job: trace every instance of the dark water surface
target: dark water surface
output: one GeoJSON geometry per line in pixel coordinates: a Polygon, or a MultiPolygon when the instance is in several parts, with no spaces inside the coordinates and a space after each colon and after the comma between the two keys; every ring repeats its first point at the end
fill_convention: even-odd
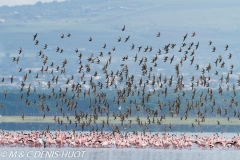
{"type": "MultiPolygon", "coordinates": [[[[78,131],[82,131],[82,129],[80,125],[76,127],[74,126],[76,125],[69,125],[67,129],[65,128],[65,124],[61,125],[57,125],[56,123],[32,123],[28,122],[24,123],[8,123],[2,122],[4,123],[0,123],[0,129],[5,130],[45,130],[49,125],[50,130],[61,130],[63,131],[72,129],[78,131]]],[[[240,128],[239,125],[204,125],[192,127],[191,125],[182,124],[180,125],[172,125],[172,131],[170,131],[167,126],[167,132],[204,132],[233,132],[237,133],[240,132],[240,128]]],[[[162,132],[164,127],[164,125],[152,125],[154,124],[149,125],[150,132],[162,132]]],[[[139,128],[139,126],[135,124],[132,124],[132,128],[128,128],[124,129],[119,124],[119,128],[123,130],[121,131],[125,131],[129,132],[135,130],[142,130],[142,128],[139,128]]],[[[111,127],[105,126],[105,131],[111,131],[112,129],[111,127]]],[[[92,129],[92,127],[85,127],[83,131],[87,131],[92,129]]],[[[100,132],[101,130],[101,124],[98,124],[98,128],[100,132]]]]}

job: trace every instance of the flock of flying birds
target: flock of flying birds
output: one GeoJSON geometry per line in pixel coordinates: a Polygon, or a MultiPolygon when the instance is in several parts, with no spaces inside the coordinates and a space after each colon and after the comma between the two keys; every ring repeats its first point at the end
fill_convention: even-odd
{"type": "MultiPolygon", "coordinates": [[[[33,89],[35,93],[37,89],[32,87],[30,82],[27,88],[26,80],[31,73],[31,69],[23,76],[23,80],[20,85],[21,94],[26,86],[26,105],[35,104],[39,109],[43,111],[43,118],[47,117],[45,112],[51,112],[51,108],[55,107],[59,109],[60,114],[53,117],[54,121],[60,125],[65,125],[66,128],[72,124],[80,127],[83,131],[86,126],[91,130],[104,130],[106,126],[112,128],[113,132],[120,132],[120,130],[132,127],[132,123],[136,124],[144,131],[149,131],[149,125],[162,125],[165,133],[168,127],[171,132],[172,128],[171,124],[163,124],[164,119],[177,116],[181,120],[187,120],[191,111],[196,112],[195,119],[191,126],[198,125],[204,122],[206,117],[209,113],[228,116],[229,121],[232,112],[234,116],[240,118],[240,112],[235,108],[239,105],[236,99],[236,87],[240,82],[238,79],[236,85],[229,83],[231,75],[233,75],[234,66],[230,65],[229,71],[225,76],[223,73],[219,81],[219,86],[216,93],[223,97],[224,101],[229,101],[229,106],[221,107],[217,106],[213,95],[214,89],[210,87],[212,78],[209,73],[213,73],[216,77],[221,71],[213,71],[213,68],[222,68],[226,67],[225,60],[222,55],[217,55],[215,62],[211,62],[206,66],[194,62],[196,53],[200,45],[199,42],[195,43],[193,42],[187,43],[186,40],[196,37],[195,31],[189,36],[188,34],[184,35],[180,47],[176,44],[166,44],[163,48],[157,49],[151,46],[138,46],[135,44],[129,45],[130,35],[124,39],[120,36],[116,39],[116,43],[122,42],[130,47],[130,52],[134,52],[134,55],[128,55],[121,57],[120,69],[110,67],[112,63],[116,64],[117,62],[112,62],[112,58],[117,60],[121,55],[114,54],[118,47],[110,47],[110,52],[108,45],[104,42],[102,49],[99,53],[91,54],[85,60],[81,50],[77,49],[74,51],[77,55],[79,61],[78,72],[74,75],[66,75],[66,66],[69,62],[66,58],[60,66],[49,62],[48,56],[41,50],[38,52],[43,62],[41,69],[35,75],[36,80],[45,74],[50,74],[51,78],[47,83],[48,88],[51,92],[51,95],[39,94],[35,102],[30,102],[27,98],[33,89]],[[199,73],[199,77],[193,75],[190,80],[185,78],[181,72],[181,68],[184,62],[199,73]],[[170,75],[165,75],[158,70],[159,66],[167,63],[173,66],[175,72],[169,70],[170,75]],[[57,91],[53,86],[58,83],[60,74],[67,77],[66,83],[66,88],[61,88],[57,91]],[[130,73],[131,67],[128,66],[129,62],[137,66],[141,69],[140,74],[130,73]],[[82,104],[79,104],[81,98],[89,101],[88,110],[79,110],[82,104]],[[56,99],[56,106],[49,106],[44,103],[50,98],[56,99]],[[113,99],[109,99],[116,105],[110,106],[108,93],[114,92],[113,99]],[[225,88],[229,93],[231,98],[227,99],[222,96],[225,88]],[[92,64],[101,68],[102,74],[95,70],[92,64]],[[100,75],[105,78],[104,83],[95,77],[100,75]],[[156,107],[152,107],[148,102],[154,101],[156,107]],[[80,81],[76,81],[76,75],[80,76],[80,81]],[[195,95],[199,91],[199,98],[195,95]],[[171,93],[170,98],[167,98],[170,91],[171,93]],[[72,96],[67,97],[70,92],[72,96]],[[65,123],[63,117],[67,119],[65,123]],[[110,92],[110,87],[113,88],[110,92]],[[116,106],[118,113],[116,113],[116,106]],[[98,121],[99,118],[103,120],[98,121]]],[[[25,50],[20,48],[18,57],[13,57],[13,62],[18,64],[20,60],[20,56],[25,50]]],[[[209,41],[210,52],[214,54],[217,50],[212,41],[209,41]]],[[[34,45],[40,45],[37,32],[33,37],[34,45]]],[[[62,33],[58,38],[71,38],[70,32],[66,35],[62,33]]],[[[58,46],[55,51],[59,53],[64,53],[64,49],[58,46]]],[[[218,50],[228,52],[228,45],[218,50]]],[[[161,38],[161,34],[159,31],[153,38],[161,38]]],[[[89,44],[94,41],[94,37],[88,37],[89,44]]],[[[126,29],[124,24],[120,32],[124,32],[126,29]]],[[[232,54],[228,53],[228,60],[232,59],[232,54]]],[[[42,49],[47,49],[49,44],[45,44],[42,49]]],[[[12,75],[10,79],[12,84],[14,79],[12,75]]],[[[22,120],[26,116],[22,112],[22,120]]],[[[215,125],[221,125],[218,120],[215,125]]],[[[8,92],[4,92],[5,99],[8,92]]],[[[20,67],[19,72],[24,71],[20,67]]],[[[23,99],[23,93],[19,97],[23,99]]],[[[5,82],[3,77],[2,82],[5,82]]]]}

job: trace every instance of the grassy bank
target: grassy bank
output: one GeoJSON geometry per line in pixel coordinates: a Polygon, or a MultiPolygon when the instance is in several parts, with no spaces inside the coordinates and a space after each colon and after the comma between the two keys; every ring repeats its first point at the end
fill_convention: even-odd
{"type": "MultiPolygon", "coordinates": [[[[1,117],[0,118],[0,122],[9,123],[23,123],[27,122],[36,123],[56,123],[53,116],[46,116],[43,120],[43,117],[41,116],[25,116],[24,120],[20,117],[22,116],[3,116],[1,117]]],[[[200,125],[218,125],[218,120],[220,123],[220,125],[238,125],[240,124],[240,120],[237,118],[230,118],[229,120],[226,118],[215,117],[213,118],[207,118],[206,117],[205,122],[200,122],[200,125]]],[[[180,120],[180,118],[178,117],[170,118],[172,117],[166,117],[166,119],[163,119],[162,122],[163,126],[165,124],[169,125],[171,123],[172,125],[177,124],[183,124],[190,125],[195,124],[193,125],[198,125],[198,123],[194,120],[197,118],[189,118],[186,120],[180,120]]],[[[120,118],[116,118],[115,121],[113,117],[110,117],[109,119],[109,123],[114,124],[119,124],[121,123],[120,118]]],[[[130,117],[124,121],[125,124],[129,123],[129,120],[132,120],[132,124],[137,124],[136,117],[130,117]]],[[[102,121],[105,121],[106,123],[107,117],[98,117],[98,121],[97,119],[96,123],[102,123],[102,121]]],[[[140,117],[140,121],[141,120],[143,124],[148,121],[146,117],[140,117]]],[[[59,117],[64,123],[69,123],[67,120],[67,118],[59,117]]],[[[72,122],[73,124],[75,120],[73,116],[71,116],[68,118],[72,120],[72,122]]],[[[85,117],[81,122],[86,121],[85,117]]],[[[151,119],[151,124],[152,122],[152,117],[151,119]]],[[[156,122],[156,117],[155,119],[155,124],[156,122]]]]}

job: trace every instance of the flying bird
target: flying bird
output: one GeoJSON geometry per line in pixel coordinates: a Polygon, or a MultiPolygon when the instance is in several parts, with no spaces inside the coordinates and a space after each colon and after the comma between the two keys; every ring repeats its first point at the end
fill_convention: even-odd
{"type": "Polygon", "coordinates": [[[122,29],[123,32],[125,29],[125,24],[122,29]]]}
{"type": "Polygon", "coordinates": [[[35,41],[38,34],[37,32],[34,36],[33,34],[33,41],[35,41]]]}

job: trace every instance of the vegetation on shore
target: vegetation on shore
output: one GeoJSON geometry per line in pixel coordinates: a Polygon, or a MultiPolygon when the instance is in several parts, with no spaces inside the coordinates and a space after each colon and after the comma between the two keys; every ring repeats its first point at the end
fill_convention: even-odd
{"type": "MultiPolygon", "coordinates": [[[[42,116],[26,116],[25,115],[24,120],[20,117],[22,116],[1,116],[0,119],[0,124],[1,122],[6,123],[24,123],[28,122],[35,123],[57,123],[54,121],[54,117],[50,116],[46,116],[44,119],[42,116]]],[[[218,120],[220,123],[219,125],[239,125],[240,121],[238,118],[232,118],[228,120],[227,118],[215,117],[213,118],[208,118],[204,121],[206,122],[201,122],[200,125],[218,125],[218,120]]],[[[167,118],[163,119],[161,124],[163,125],[165,124],[170,125],[168,124],[176,125],[180,125],[182,124],[187,125],[191,125],[193,124],[197,126],[198,124],[195,120],[197,119],[193,118],[189,118],[186,120],[180,120],[180,118],[178,117],[173,117],[175,118],[169,117],[165,117],[167,118]]],[[[115,121],[113,117],[110,117],[109,119],[109,123],[112,124],[119,124],[121,123],[120,118],[116,118],[115,121]]],[[[105,122],[107,119],[107,117],[103,116],[102,117],[98,117],[98,121],[97,119],[96,123],[102,123],[103,119],[105,122]]],[[[136,117],[130,117],[125,121],[132,120],[132,124],[136,124],[137,123],[136,119],[138,118],[136,117]]],[[[143,123],[148,122],[147,118],[145,117],[140,117],[140,118],[143,123]]],[[[61,117],[61,120],[63,120],[63,123],[69,123],[66,118],[61,117]]],[[[74,120],[74,118],[73,116],[69,116],[69,119],[74,120]]]]}

